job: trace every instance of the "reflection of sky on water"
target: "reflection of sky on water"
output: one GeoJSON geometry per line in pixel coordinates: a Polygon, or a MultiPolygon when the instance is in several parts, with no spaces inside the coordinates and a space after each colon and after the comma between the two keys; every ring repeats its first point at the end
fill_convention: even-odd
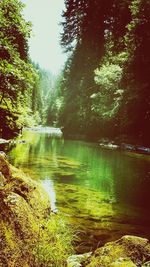
{"type": "Polygon", "coordinates": [[[42,184],[45,190],[48,194],[50,198],[51,203],[51,207],[52,211],[56,211],[57,210],[56,205],[56,196],[55,192],[54,185],[53,181],[48,177],[46,177],[46,179],[42,181],[42,184]]]}

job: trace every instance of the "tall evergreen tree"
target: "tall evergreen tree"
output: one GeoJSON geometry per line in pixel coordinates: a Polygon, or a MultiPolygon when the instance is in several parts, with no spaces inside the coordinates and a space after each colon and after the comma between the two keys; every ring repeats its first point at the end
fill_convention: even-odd
{"type": "MultiPolygon", "coordinates": [[[[65,48],[68,49],[74,44],[74,49],[70,61],[69,73],[66,78],[66,82],[65,85],[66,89],[64,111],[62,113],[61,120],[65,125],[66,131],[69,124],[69,129],[73,131],[76,129],[80,132],[84,134],[85,132],[90,131],[91,125],[91,119],[89,115],[91,111],[90,100],[90,96],[97,86],[95,85],[94,80],[94,70],[99,64],[99,59],[103,56],[104,50],[105,22],[107,18],[110,6],[112,1],[108,4],[104,3],[104,1],[100,1],[96,0],[94,1],[88,0],[90,1],[66,1],[66,6],[67,10],[63,15],[65,22],[63,22],[64,30],[62,38],[62,43],[65,48]],[[69,111],[70,117],[66,115],[69,111]],[[71,112],[72,108],[75,112],[71,112]],[[74,118],[71,118],[72,114],[74,118]]],[[[68,65],[66,68],[68,69],[68,65]]]]}
{"type": "Polygon", "coordinates": [[[66,65],[64,72],[64,77],[61,86],[64,99],[60,116],[60,124],[64,126],[64,132],[74,133],[78,132],[94,139],[104,135],[113,138],[119,135],[125,135],[140,142],[140,138],[148,142],[149,131],[148,124],[149,126],[150,91],[148,74],[150,69],[150,60],[149,48],[150,36],[149,31],[150,21],[149,17],[150,11],[150,2],[147,0],[102,1],[94,0],[81,1],[71,0],[66,0],[66,10],[63,14],[63,23],[64,31],[62,37],[62,45],[67,50],[72,50],[72,53],[66,65]]]}

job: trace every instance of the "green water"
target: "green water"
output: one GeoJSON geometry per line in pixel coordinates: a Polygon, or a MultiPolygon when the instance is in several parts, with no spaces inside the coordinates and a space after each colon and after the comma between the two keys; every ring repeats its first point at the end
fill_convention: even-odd
{"type": "Polygon", "coordinates": [[[22,138],[27,143],[18,143],[9,153],[9,157],[11,161],[15,166],[20,168],[34,179],[41,180],[51,199],[53,210],[63,213],[68,218],[69,222],[76,230],[79,236],[76,241],[76,248],[78,252],[83,252],[88,251],[101,245],[108,241],[114,240],[125,234],[132,234],[150,238],[150,157],[142,155],[102,149],[98,145],[81,141],[65,140],[56,134],[51,135],[51,131],[29,131],[24,131],[22,138]]]}

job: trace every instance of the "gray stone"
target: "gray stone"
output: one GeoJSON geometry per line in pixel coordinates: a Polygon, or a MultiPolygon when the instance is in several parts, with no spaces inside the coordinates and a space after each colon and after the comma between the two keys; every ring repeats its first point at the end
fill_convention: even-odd
{"type": "Polygon", "coordinates": [[[67,267],[81,267],[84,262],[89,258],[90,258],[90,257],[92,253],[90,252],[88,253],[87,253],[79,255],[74,255],[70,256],[67,260],[67,267]]]}

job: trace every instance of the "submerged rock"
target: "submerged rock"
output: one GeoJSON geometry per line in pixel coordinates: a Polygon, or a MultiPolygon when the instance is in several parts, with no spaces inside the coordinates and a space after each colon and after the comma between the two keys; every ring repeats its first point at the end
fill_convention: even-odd
{"type": "Polygon", "coordinates": [[[149,259],[150,261],[150,243],[148,239],[138,237],[134,236],[129,236],[127,235],[116,241],[107,243],[105,246],[97,249],[94,254],[90,259],[89,263],[84,266],[93,267],[118,267],[116,266],[124,267],[148,266],[143,263],[147,264],[146,263],[149,259]]]}

